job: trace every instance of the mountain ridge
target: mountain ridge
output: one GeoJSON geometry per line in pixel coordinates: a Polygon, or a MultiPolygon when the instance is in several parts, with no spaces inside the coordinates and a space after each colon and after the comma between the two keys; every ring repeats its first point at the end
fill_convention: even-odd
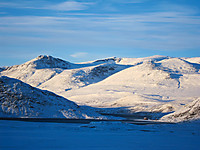
{"type": "Polygon", "coordinates": [[[18,79],[33,86],[41,89],[50,91],[73,101],[80,105],[86,105],[94,107],[113,108],[122,107],[126,107],[126,110],[132,112],[140,112],[144,111],[153,113],[158,112],[170,113],[172,111],[177,111],[193,101],[200,96],[199,90],[200,84],[198,81],[200,80],[200,65],[198,61],[200,57],[192,58],[182,58],[156,55],[154,56],[139,58],[118,58],[114,57],[87,62],[75,64],[55,58],[51,56],[40,56],[22,65],[22,69],[15,67],[2,71],[0,75],[18,79]],[[31,63],[39,60],[40,67],[34,67],[35,63],[31,63]],[[68,67],[63,67],[63,62],[67,62],[68,67]],[[49,63],[55,60],[56,63],[49,63]]]}

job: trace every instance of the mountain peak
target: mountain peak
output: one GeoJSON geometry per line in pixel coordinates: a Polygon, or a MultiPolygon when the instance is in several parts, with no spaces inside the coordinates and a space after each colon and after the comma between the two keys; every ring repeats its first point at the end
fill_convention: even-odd
{"type": "Polygon", "coordinates": [[[48,55],[39,55],[39,56],[35,58],[37,59],[41,59],[50,58],[54,58],[52,56],[48,55]]]}
{"type": "Polygon", "coordinates": [[[40,55],[35,58],[29,61],[45,60],[57,60],[64,61],[65,63],[65,61],[59,58],[56,58],[52,56],[48,55],[40,55]]]}
{"type": "Polygon", "coordinates": [[[94,63],[98,63],[107,62],[113,62],[113,63],[117,61],[119,61],[120,58],[114,57],[107,57],[109,58],[99,59],[94,61],[94,63]]]}
{"type": "Polygon", "coordinates": [[[52,57],[53,56],[45,55],[39,55],[39,56],[23,64],[19,65],[12,66],[7,68],[7,70],[15,69],[19,69],[23,70],[29,68],[42,69],[53,68],[57,68],[68,69],[72,67],[73,65],[73,64],[67,61],[65,61],[61,59],[52,57]]]}
{"type": "Polygon", "coordinates": [[[58,68],[67,69],[71,67],[71,63],[58,58],[55,58],[51,56],[47,55],[39,55],[39,56],[32,60],[26,63],[29,64],[35,68],[37,69],[50,68],[58,68]]]}
{"type": "Polygon", "coordinates": [[[27,65],[37,69],[52,68],[58,68],[67,69],[71,67],[71,63],[63,60],[59,58],[57,58],[47,55],[40,55],[34,59],[31,60],[25,63],[24,66],[25,64],[27,65]]]}

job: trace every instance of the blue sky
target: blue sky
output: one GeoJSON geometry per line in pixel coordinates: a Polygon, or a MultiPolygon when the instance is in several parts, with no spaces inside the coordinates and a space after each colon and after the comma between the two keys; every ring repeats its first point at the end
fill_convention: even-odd
{"type": "Polygon", "coordinates": [[[79,62],[114,56],[119,57],[143,57],[155,55],[164,55],[178,57],[200,57],[200,0],[69,0],[71,1],[62,0],[0,0],[0,66],[5,66],[24,63],[24,62],[34,58],[41,54],[51,55],[57,57],[73,62],[79,62]]]}

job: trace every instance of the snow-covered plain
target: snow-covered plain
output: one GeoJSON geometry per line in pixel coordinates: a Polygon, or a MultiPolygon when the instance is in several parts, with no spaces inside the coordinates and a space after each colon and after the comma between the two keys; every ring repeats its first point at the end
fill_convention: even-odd
{"type": "Polygon", "coordinates": [[[142,126],[130,124],[126,124],[118,122],[102,122],[87,124],[80,124],[48,123],[28,122],[10,121],[6,121],[0,120],[0,150],[12,150],[16,149],[25,150],[29,149],[30,150],[50,149],[61,150],[117,150],[134,150],[132,149],[139,150],[198,150],[200,145],[199,143],[200,133],[200,122],[186,123],[177,124],[155,125],[148,125],[142,126]]]}
{"type": "Polygon", "coordinates": [[[94,107],[109,108],[117,108],[115,109],[101,109],[102,112],[117,113],[124,112],[129,113],[142,112],[151,114],[152,116],[156,113],[160,113],[161,115],[157,116],[158,120],[161,116],[161,120],[176,122],[185,121],[193,119],[199,119],[200,116],[199,111],[200,95],[199,88],[200,90],[200,57],[190,58],[178,58],[163,56],[155,56],[143,58],[110,58],[83,63],[75,64],[50,56],[42,56],[42,55],[21,65],[13,66],[7,68],[1,72],[1,76],[6,76],[18,79],[30,85],[44,90],[48,90],[74,102],[75,102],[79,105],[86,105],[94,107]],[[164,115],[163,114],[172,113],[167,116],[162,117],[164,115]]]}

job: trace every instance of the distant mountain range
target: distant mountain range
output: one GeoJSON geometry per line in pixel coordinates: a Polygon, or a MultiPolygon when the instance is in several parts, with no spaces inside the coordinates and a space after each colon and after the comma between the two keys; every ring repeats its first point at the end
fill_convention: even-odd
{"type": "MultiPolygon", "coordinates": [[[[180,110],[185,110],[195,102],[195,107],[199,108],[200,86],[200,57],[190,58],[179,58],[163,56],[154,56],[142,58],[118,58],[114,57],[105,59],[75,64],[50,56],[42,55],[23,64],[0,69],[1,92],[1,115],[15,115],[19,117],[37,117],[66,117],[85,118],[82,116],[95,117],[103,117],[92,110],[78,110],[81,108],[77,105],[85,105],[94,107],[109,108],[114,108],[125,107],[127,112],[131,112],[168,113],[176,113],[180,110]],[[48,104],[40,107],[39,103],[44,104],[45,100],[48,104]],[[73,109],[73,113],[68,111],[73,109]],[[48,110],[45,108],[49,105],[48,110]],[[35,92],[40,94],[32,94],[35,92]],[[80,111],[82,113],[75,113],[80,111]]],[[[187,119],[197,119],[200,115],[197,110],[195,114],[187,119]]],[[[188,120],[183,117],[177,121],[188,120]]],[[[186,116],[191,114],[184,113],[186,116]]],[[[170,120],[175,122],[175,119],[170,120]]]]}

